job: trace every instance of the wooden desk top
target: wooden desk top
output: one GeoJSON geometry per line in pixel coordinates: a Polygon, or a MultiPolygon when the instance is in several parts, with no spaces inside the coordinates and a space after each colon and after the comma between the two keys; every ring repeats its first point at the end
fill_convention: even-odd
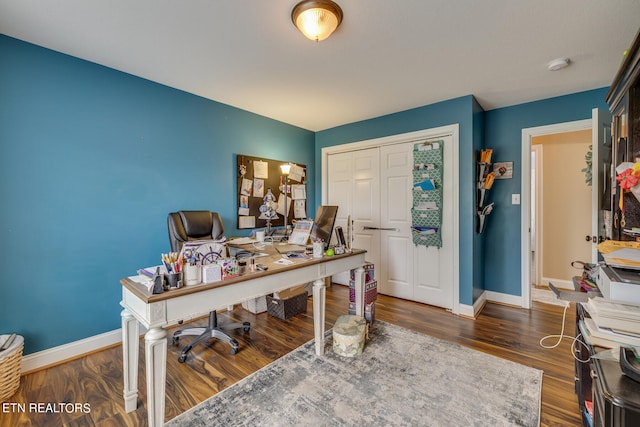
{"type": "MultiPolygon", "coordinates": [[[[349,253],[320,258],[297,258],[289,259],[294,263],[289,265],[282,265],[273,263],[282,257],[273,246],[268,245],[263,249],[258,252],[269,253],[269,255],[257,258],[255,262],[269,266],[267,271],[246,271],[243,275],[211,283],[192,285],[166,291],[160,294],[153,294],[143,285],[134,281],[128,277],[120,280],[121,284],[138,298],[148,304],[189,294],[225,286],[248,280],[260,278],[298,268],[303,266],[326,263],[336,259],[345,258],[365,253],[365,250],[358,249],[354,249],[349,253]]],[[[251,246],[253,245],[243,245],[243,249],[254,252],[258,251],[251,246]]]]}

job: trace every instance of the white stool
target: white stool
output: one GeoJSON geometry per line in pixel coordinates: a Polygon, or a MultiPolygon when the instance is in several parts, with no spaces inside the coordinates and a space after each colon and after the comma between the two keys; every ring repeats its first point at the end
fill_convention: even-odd
{"type": "Polygon", "coordinates": [[[362,353],[365,341],[366,323],[364,317],[353,315],[342,315],[337,320],[333,328],[333,351],[340,356],[349,357],[354,357],[362,353]]]}

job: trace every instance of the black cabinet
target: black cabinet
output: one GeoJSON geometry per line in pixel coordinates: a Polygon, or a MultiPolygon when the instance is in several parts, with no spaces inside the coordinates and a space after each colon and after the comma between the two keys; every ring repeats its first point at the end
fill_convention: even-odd
{"type": "Polygon", "coordinates": [[[629,378],[622,373],[618,362],[595,359],[591,364],[593,383],[594,426],[616,426],[635,427],[640,426],[640,383],[629,378]]]}
{"type": "MultiPolygon", "coordinates": [[[[624,162],[633,162],[640,161],[640,33],[638,33],[628,53],[609,90],[606,101],[613,116],[612,133],[613,148],[612,153],[612,162],[614,168],[624,162]]],[[[622,193],[618,185],[611,195],[611,207],[613,215],[612,236],[613,240],[631,240],[635,238],[624,234],[623,230],[635,227],[640,227],[640,203],[631,192],[622,193]],[[624,206],[624,222],[622,213],[620,206],[624,206]],[[624,199],[621,205],[620,196],[624,199]]]]}
{"type": "MultiPolygon", "coordinates": [[[[589,356],[595,354],[596,350],[602,351],[606,349],[577,346],[575,366],[575,387],[584,427],[635,427],[640,426],[640,383],[629,378],[622,373],[618,362],[598,359],[592,359],[588,362],[582,362],[578,360],[589,360],[589,356]],[[587,408],[588,402],[592,402],[593,412],[591,424],[587,408]]],[[[588,315],[580,304],[576,304],[577,308],[576,322],[588,315]]],[[[580,332],[576,323],[576,337],[580,332]]]]}

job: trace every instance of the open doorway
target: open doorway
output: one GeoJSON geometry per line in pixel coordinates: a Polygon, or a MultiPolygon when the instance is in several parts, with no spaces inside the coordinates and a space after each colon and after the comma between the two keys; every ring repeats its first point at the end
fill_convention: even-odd
{"type": "MultiPolygon", "coordinates": [[[[522,167],[521,184],[522,197],[521,216],[521,274],[522,308],[531,308],[531,270],[532,266],[531,251],[531,152],[533,139],[538,136],[550,135],[591,129],[591,182],[591,205],[587,211],[591,216],[591,233],[581,238],[585,242],[589,242],[591,249],[591,258],[584,261],[597,262],[598,258],[597,243],[603,240],[608,236],[607,225],[610,221],[610,189],[615,182],[611,173],[611,113],[594,107],[591,119],[531,128],[522,129],[522,154],[521,163],[522,167]]],[[[557,179],[557,186],[562,186],[564,179],[562,175],[557,179]]],[[[565,194],[570,194],[572,188],[568,185],[564,185],[565,194]]],[[[565,215],[572,216],[574,208],[563,211],[565,215]]],[[[537,170],[536,177],[542,176],[546,180],[546,174],[537,170]]],[[[545,220],[545,214],[538,214],[538,219],[545,220]]],[[[541,246],[536,242],[536,249],[541,246]]],[[[578,273],[573,271],[574,276],[578,273]]]]}
{"type": "MultiPolygon", "coordinates": [[[[521,185],[522,196],[521,215],[521,263],[522,307],[527,309],[531,307],[533,267],[534,262],[532,249],[533,235],[531,219],[532,215],[532,155],[533,139],[540,136],[561,134],[569,132],[580,131],[592,128],[592,119],[583,120],[523,129],[522,134],[522,155],[521,162],[522,166],[521,185]]],[[[537,231],[543,228],[539,223],[544,221],[544,215],[541,211],[540,203],[536,203],[537,214],[534,214],[538,225],[533,227],[537,231]]],[[[544,172],[539,171],[545,167],[539,167],[535,174],[537,183],[534,187],[542,187],[540,181],[544,179],[544,172]]],[[[543,253],[544,249],[541,245],[544,237],[536,239],[535,246],[536,250],[543,253]]],[[[585,153],[577,153],[584,159],[585,153]]],[[[558,182],[556,186],[561,186],[562,182],[558,182]]]]}
{"type": "Polygon", "coordinates": [[[548,303],[558,302],[555,297],[548,288],[548,284],[552,283],[559,288],[573,289],[572,278],[576,273],[571,266],[571,261],[578,260],[588,262],[591,258],[591,244],[585,237],[591,235],[591,202],[592,196],[590,170],[586,161],[590,157],[592,132],[590,127],[585,129],[540,135],[534,135],[531,139],[531,276],[531,292],[532,300],[548,303]]]}

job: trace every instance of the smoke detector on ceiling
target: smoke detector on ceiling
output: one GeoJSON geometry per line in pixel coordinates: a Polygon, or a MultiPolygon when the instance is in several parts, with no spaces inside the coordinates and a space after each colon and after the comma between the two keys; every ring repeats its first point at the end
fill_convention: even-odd
{"type": "Polygon", "coordinates": [[[568,67],[570,63],[570,59],[568,58],[558,58],[551,61],[547,64],[547,67],[549,71],[555,71],[568,67]]]}

